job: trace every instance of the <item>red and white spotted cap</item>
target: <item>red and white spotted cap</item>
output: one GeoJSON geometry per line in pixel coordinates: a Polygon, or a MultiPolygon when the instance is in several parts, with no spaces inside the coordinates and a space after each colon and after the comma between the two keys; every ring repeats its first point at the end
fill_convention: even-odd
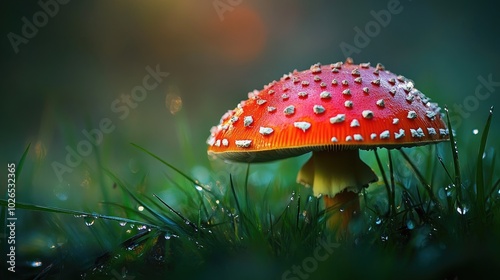
{"type": "Polygon", "coordinates": [[[440,108],[414,86],[411,80],[386,70],[383,65],[378,64],[374,67],[368,63],[354,64],[350,58],[345,63],[339,62],[329,65],[313,64],[308,71],[294,72],[283,76],[279,81],[274,81],[263,88],[249,93],[249,99],[241,102],[235,109],[226,113],[221,119],[219,125],[212,128],[208,141],[208,154],[233,161],[260,162],[300,155],[309,151],[386,148],[408,147],[449,140],[449,131],[442,119],[440,108]]]}

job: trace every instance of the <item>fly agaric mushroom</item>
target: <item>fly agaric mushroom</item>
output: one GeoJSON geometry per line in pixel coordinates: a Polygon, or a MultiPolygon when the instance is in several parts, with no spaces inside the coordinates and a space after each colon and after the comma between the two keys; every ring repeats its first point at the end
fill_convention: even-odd
{"type": "Polygon", "coordinates": [[[377,176],[359,157],[359,149],[393,148],[408,147],[449,140],[449,131],[442,119],[439,107],[414,87],[414,83],[409,79],[386,70],[381,63],[372,68],[368,62],[356,65],[349,58],[345,63],[339,62],[329,65],[314,64],[308,70],[286,74],[278,81],[271,82],[261,90],[250,92],[247,100],[242,102],[233,110],[227,112],[221,119],[219,125],[212,128],[208,141],[208,154],[227,160],[241,162],[263,162],[301,155],[312,151],[312,156],[299,171],[297,181],[307,186],[311,186],[315,195],[323,195],[326,208],[333,206],[343,206],[343,210],[332,214],[328,220],[327,227],[332,228],[339,227],[345,231],[354,211],[359,211],[359,203],[358,192],[370,183],[377,181],[377,176]]]}

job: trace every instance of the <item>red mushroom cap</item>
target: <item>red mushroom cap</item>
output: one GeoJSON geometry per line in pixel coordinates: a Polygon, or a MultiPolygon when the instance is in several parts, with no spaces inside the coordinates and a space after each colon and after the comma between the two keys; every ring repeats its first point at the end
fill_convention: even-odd
{"type": "Polygon", "coordinates": [[[380,63],[373,67],[368,63],[356,65],[350,59],[345,63],[339,62],[329,65],[313,64],[308,71],[294,72],[284,76],[278,81],[273,81],[261,90],[249,93],[249,99],[240,103],[234,110],[228,112],[222,117],[218,126],[212,128],[208,143],[208,153],[222,158],[236,161],[259,162],[299,155],[310,151],[331,150],[362,149],[407,147],[449,140],[449,132],[441,116],[439,107],[414,87],[414,83],[405,77],[389,72],[380,63]]]}

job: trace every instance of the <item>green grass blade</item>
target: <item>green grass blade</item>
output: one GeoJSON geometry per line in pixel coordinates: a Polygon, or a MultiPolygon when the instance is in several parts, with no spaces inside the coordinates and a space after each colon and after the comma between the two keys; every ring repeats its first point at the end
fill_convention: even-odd
{"type": "Polygon", "coordinates": [[[143,206],[146,211],[147,211],[155,217],[160,221],[165,223],[169,226],[174,228],[178,228],[178,226],[171,220],[154,209],[150,207],[147,203],[145,203],[140,199],[121,182],[113,173],[106,169],[103,169],[106,174],[123,190],[133,199],[138,203],[143,206]]]}
{"type": "Polygon", "coordinates": [[[184,216],[169,205],[163,200],[158,196],[155,194],[152,195],[157,199],[165,206],[171,211],[184,221],[187,224],[192,227],[194,228],[192,229],[198,230],[198,229],[197,225],[190,221],[188,218],[184,217],[184,216]]]}
{"type": "Polygon", "coordinates": [[[447,119],[447,123],[449,131],[450,138],[450,142],[452,151],[455,175],[455,184],[457,192],[457,198],[456,196],[457,203],[460,208],[462,208],[462,190],[461,171],[459,158],[458,153],[457,143],[454,136],[452,127],[449,115],[449,111],[447,107],[445,105],[445,111],[447,119]]]}
{"type": "MultiPolygon", "coordinates": [[[[179,174],[193,184],[200,187],[205,191],[209,193],[211,193],[211,191],[204,186],[199,182],[177,168],[146,149],[139,146],[137,144],[131,143],[131,145],[142,151],[152,157],[159,161],[179,174]]],[[[199,192],[196,192],[202,204],[204,211],[208,218],[209,214],[208,210],[203,202],[203,198],[199,192]]]]}
{"type": "Polygon", "coordinates": [[[402,150],[400,150],[400,152],[404,158],[408,163],[411,167],[412,169],[415,173],[418,179],[425,188],[428,193],[430,198],[436,205],[436,206],[440,207],[440,203],[439,202],[435,196],[431,186],[426,182],[425,177],[411,160],[406,153],[402,150]]]}
{"type": "Polygon", "coordinates": [[[493,185],[493,186],[490,191],[487,197],[486,196],[486,200],[489,199],[491,199],[494,193],[500,185],[500,179],[498,179],[493,185]]]}
{"type": "Polygon", "coordinates": [[[99,204],[106,205],[107,205],[122,209],[128,217],[128,215],[134,215],[140,218],[149,223],[154,223],[157,221],[156,218],[150,216],[136,209],[117,203],[113,202],[102,202],[99,204]]]}
{"type": "Polygon", "coordinates": [[[477,157],[476,176],[476,180],[477,194],[476,201],[478,209],[478,215],[480,220],[484,221],[485,215],[485,200],[484,181],[483,158],[484,153],[491,122],[493,113],[493,105],[490,109],[488,118],[486,123],[482,134],[480,146],[477,157]]]}
{"type": "MultiPolygon", "coordinates": [[[[16,208],[20,209],[45,212],[62,214],[77,215],[75,216],[90,217],[99,218],[121,222],[125,222],[129,223],[145,225],[146,226],[159,229],[157,225],[147,222],[141,221],[125,218],[115,216],[111,216],[95,213],[91,213],[83,211],[79,211],[54,207],[40,206],[38,205],[19,202],[16,202],[16,208]]],[[[6,207],[8,203],[6,200],[0,199],[0,206],[6,207]]]]}
{"type": "Polygon", "coordinates": [[[395,183],[394,170],[393,165],[392,158],[389,148],[388,151],[388,158],[389,164],[390,182],[391,186],[390,191],[390,198],[389,200],[391,212],[390,210],[390,216],[395,215],[396,215],[397,209],[396,211],[395,198],[395,183]]]}
{"type": "MultiPolygon", "coordinates": [[[[377,163],[379,167],[381,175],[382,175],[388,198],[389,203],[391,200],[391,195],[390,186],[386,175],[382,164],[380,158],[376,149],[374,149],[374,151],[377,163]]],[[[389,208],[388,212],[392,211],[391,210],[391,206],[389,206],[389,208]]],[[[364,196],[364,199],[366,199],[366,196],[364,196]]]]}
{"type": "Polygon", "coordinates": [[[15,178],[19,178],[19,174],[20,175],[23,168],[24,164],[26,158],[31,145],[31,143],[29,143],[22,155],[17,165],[16,166],[15,178]]]}

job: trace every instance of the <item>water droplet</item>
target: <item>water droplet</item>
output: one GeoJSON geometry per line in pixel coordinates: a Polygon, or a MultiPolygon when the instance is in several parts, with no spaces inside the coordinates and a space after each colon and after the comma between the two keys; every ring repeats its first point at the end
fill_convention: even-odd
{"type": "Polygon", "coordinates": [[[411,230],[415,228],[415,224],[413,220],[412,219],[408,219],[410,220],[407,220],[406,225],[409,230],[411,230]]]}
{"type": "Polygon", "coordinates": [[[376,225],[380,225],[382,223],[382,219],[379,217],[377,217],[376,222],[375,220],[376,225]]]}
{"type": "Polygon", "coordinates": [[[453,189],[454,187],[455,189],[455,185],[453,184],[448,185],[446,188],[445,186],[446,196],[450,197],[452,195],[453,189]]]}
{"type": "Polygon", "coordinates": [[[479,133],[479,130],[477,129],[473,129],[472,132],[475,136],[476,135],[479,133]]]}
{"type": "Polygon", "coordinates": [[[139,206],[138,207],[138,211],[143,211],[144,209],[145,208],[141,205],[139,206]]]}
{"type": "Polygon", "coordinates": [[[28,261],[28,266],[33,267],[40,267],[42,266],[42,262],[39,260],[36,260],[32,261],[28,261]]]}
{"type": "Polygon", "coordinates": [[[86,216],[84,218],[85,225],[89,227],[93,225],[95,222],[95,221],[94,217],[86,216]]]}
{"type": "Polygon", "coordinates": [[[218,203],[219,205],[220,201],[218,199],[215,201],[217,205],[218,203]]]}
{"type": "Polygon", "coordinates": [[[383,242],[388,241],[389,237],[386,235],[382,235],[381,238],[382,243],[383,242]]]}
{"type": "Polygon", "coordinates": [[[168,240],[171,239],[172,236],[171,233],[167,232],[168,233],[165,233],[164,237],[166,237],[164,238],[168,240]]]}
{"type": "Polygon", "coordinates": [[[459,214],[464,215],[469,211],[467,210],[469,210],[467,206],[463,205],[462,209],[461,207],[457,207],[457,209],[456,209],[459,214]]]}
{"type": "Polygon", "coordinates": [[[438,191],[438,195],[440,199],[446,199],[447,194],[445,190],[447,188],[440,188],[438,191]]]}
{"type": "Polygon", "coordinates": [[[138,247],[139,244],[133,244],[129,246],[126,248],[126,250],[131,251],[135,249],[137,247],[138,247]]]}
{"type": "Polygon", "coordinates": [[[197,185],[195,188],[199,191],[203,191],[203,188],[202,187],[197,185]]]}
{"type": "Polygon", "coordinates": [[[69,197],[70,184],[66,182],[63,181],[54,187],[53,192],[56,197],[60,200],[62,201],[66,201],[69,197]]]}
{"type": "Polygon", "coordinates": [[[124,226],[128,223],[126,222],[119,222],[119,225],[123,227],[124,226]]]}
{"type": "Polygon", "coordinates": [[[136,228],[139,230],[146,230],[147,228],[147,226],[145,225],[141,225],[136,228]]]}
{"type": "Polygon", "coordinates": [[[340,212],[344,212],[346,210],[344,208],[340,208],[339,210],[340,212]]]}

